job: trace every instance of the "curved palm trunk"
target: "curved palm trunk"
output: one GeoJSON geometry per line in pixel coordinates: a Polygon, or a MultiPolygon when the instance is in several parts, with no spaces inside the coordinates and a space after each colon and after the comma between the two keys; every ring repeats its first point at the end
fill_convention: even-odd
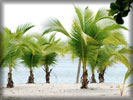
{"type": "Polygon", "coordinates": [[[101,71],[100,70],[99,77],[99,83],[103,83],[104,81],[104,77],[105,69],[101,71]]]}
{"type": "Polygon", "coordinates": [[[50,83],[50,74],[48,65],[47,64],[45,68],[46,74],[45,79],[46,77],[46,83],[50,83]]]}
{"type": "Polygon", "coordinates": [[[13,88],[14,87],[14,83],[12,79],[12,67],[13,66],[9,65],[9,70],[8,77],[8,81],[7,88],[13,88]]]}
{"type": "Polygon", "coordinates": [[[81,66],[81,59],[79,59],[78,69],[77,74],[76,83],[79,83],[79,78],[81,66]]]}
{"type": "Polygon", "coordinates": [[[34,79],[33,70],[31,66],[30,68],[30,75],[28,81],[28,83],[34,83],[34,79]]]}
{"type": "Polygon", "coordinates": [[[96,83],[95,74],[93,73],[92,72],[91,83],[96,83]]]}
{"type": "Polygon", "coordinates": [[[83,88],[87,89],[88,87],[88,74],[86,68],[86,63],[83,59],[83,71],[82,80],[82,84],[81,89],[85,89],[83,88]]]}

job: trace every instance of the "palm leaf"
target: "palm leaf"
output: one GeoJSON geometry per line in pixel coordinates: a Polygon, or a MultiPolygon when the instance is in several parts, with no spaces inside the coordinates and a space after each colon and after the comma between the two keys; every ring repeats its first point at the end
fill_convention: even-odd
{"type": "Polygon", "coordinates": [[[129,84],[127,87],[127,88],[133,86],[133,84],[129,84]]]}
{"type": "Polygon", "coordinates": [[[84,29],[83,26],[84,28],[83,24],[84,26],[83,17],[81,10],[75,6],[74,6],[76,14],[77,14],[79,22],[80,22],[80,25],[82,29],[83,31],[84,29]]]}
{"type": "Polygon", "coordinates": [[[125,65],[129,70],[131,66],[128,60],[125,56],[118,53],[115,53],[116,56],[118,60],[119,61],[125,65]]]}
{"type": "Polygon", "coordinates": [[[104,45],[109,44],[111,44],[109,43],[116,45],[127,45],[127,43],[124,38],[122,34],[118,32],[113,32],[113,33],[108,36],[108,37],[103,40],[103,44],[106,44],[104,45]]]}
{"type": "Polygon", "coordinates": [[[129,76],[133,73],[133,69],[129,69],[129,71],[128,69],[125,75],[124,82],[125,83],[129,76]]]}
{"type": "Polygon", "coordinates": [[[85,8],[84,17],[84,30],[82,30],[86,33],[88,33],[87,30],[89,27],[91,23],[92,25],[93,19],[93,15],[92,11],[88,9],[88,7],[85,8]]]}
{"type": "Polygon", "coordinates": [[[121,29],[128,30],[127,28],[118,24],[112,24],[112,25],[105,27],[104,30],[112,31],[113,30],[121,29]]]}
{"type": "Polygon", "coordinates": [[[25,33],[30,29],[34,27],[34,25],[28,24],[23,24],[25,25],[21,25],[17,27],[16,32],[16,38],[21,38],[24,33],[25,33]]]}
{"type": "Polygon", "coordinates": [[[105,17],[105,19],[108,15],[107,11],[104,9],[99,9],[101,10],[97,10],[99,11],[97,12],[95,17],[94,22],[97,22],[105,17]]]}
{"type": "Polygon", "coordinates": [[[45,55],[44,55],[42,59],[42,64],[45,65],[53,65],[57,62],[56,57],[57,57],[57,53],[53,52],[50,53],[45,55]]]}
{"type": "Polygon", "coordinates": [[[57,31],[55,32],[60,32],[69,37],[71,37],[69,34],[62,25],[58,19],[54,19],[50,22],[48,23],[50,24],[46,25],[47,29],[46,28],[42,35],[46,34],[50,32],[57,31]]]}

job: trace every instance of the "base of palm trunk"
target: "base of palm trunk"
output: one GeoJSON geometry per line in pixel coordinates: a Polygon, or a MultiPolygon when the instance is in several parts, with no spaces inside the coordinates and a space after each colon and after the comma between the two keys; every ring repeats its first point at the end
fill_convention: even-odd
{"type": "Polygon", "coordinates": [[[29,76],[28,83],[34,83],[34,78],[31,76],[29,76]]]}
{"type": "Polygon", "coordinates": [[[12,75],[9,71],[8,76],[8,81],[7,88],[13,88],[14,86],[14,84],[12,79],[12,75]]]}
{"type": "Polygon", "coordinates": [[[96,83],[95,75],[92,75],[91,79],[91,83],[96,83]]]}
{"type": "Polygon", "coordinates": [[[89,73],[85,72],[83,74],[82,84],[81,89],[87,89],[88,87],[88,74],[89,73]]]}
{"type": "Polygon", "coordinates": [[[28,83],[34,83],[34,76],[32,72],[30,72],[30,75],[28,79],[28,83]]]}
{"type": "Polygon", "coordinates": [[[99,74],[99,83],[103,83],[104,81],[104,75],[100,73],[99,74]]]}
{"type": "Polygon", "coordinates": [[[50,83],[50,72],[47,72],[46,75],[46,83],[50,83]]]}

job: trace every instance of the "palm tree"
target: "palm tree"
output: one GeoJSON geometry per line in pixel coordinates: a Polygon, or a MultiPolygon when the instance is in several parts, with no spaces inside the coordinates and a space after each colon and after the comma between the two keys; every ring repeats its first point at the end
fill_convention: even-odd
{"type": "Polygon", "coordinates": [[[44,34],[46,34],[48,32],[56,31],[61,32],[70,38],[69,43],[71,45],[69,45],[71,49],[70,49],[72,53],[73,54],[74,54],[73,56],[79,57],[79,60],[80,58],[83,64],[83,75],[82,88],[87,88],[87,79],[88,75],[86,71],[86,56],[87,58],[86,54],[87,52],[86,48],[87,46],[86,42],[88,37],[86,36],[85,38],[85,35],[82,30],[78,24],[77,20],[76,19],[73,23],[71,36],[70,34],[69,34],[61,24],[59,21],[60,20],[53,20],[52,23],[49,24],[49,26],[47,30],[45,30],[44,34]]]}
{"type": "Polygon", "coordinates": [[[75,53],[75,56],[79,58],[80,59],[81,59],[83,66],[83,74],[82,87],[80,88],[87,88],[87,83],[88,85],[87,81],[88,75],[86,69],[86,63],[87,55],[85,55],[89,52],[87,52],[88,50],[88,46],[86,42],[88,42],[85,40],[88,40],[83,38],[88,38],[83,35],[85,35],[82,31],[82,30],[78,24],[76,20],[75,21],[73,24],[72,31],[71,36],[72,34],[72,38],[68,41],[70,42],[68,42],[71,47],[72,52],[75,52],[74,55],[75,53]]]}
{"type": "Polygon", "coordinates": [[[20,46],[21,44],[20,39],[22,38],[23,34],[27,32],[27,31],[33,27],[33,25],[27,24],[19,26],[18,26],[16,30],[16,32],[11,32],[8,28],[4,28],[4,37],[3,35],[4,39],[3,38],[4,42],[4,46],[3,50],[4,49],[2,62],[2,66],[9,66],[8,81],[7,88],[11,88],[15,86],[14,85],[12,78],[12,68],[15,67],[15,62],[18,57],[19,59],[19,57],[21,50],[20,46]]]}
{"type": "Polygon", "coordinates": [[[71,33],[68,33],[60,22],[60,21],[56,19],[52,21],[47,25],[47,29],[45,30],[43,34],[45,34],[54,31],[60,32],[67,36],[69,38],[69,42],[68,42],[71,49],[70,49],[74,56],[79,58],[82,62],[83,66],[83,75],[82,84],[81,88],[87,88],[88,80],[87,82],[88,73],[87,75],[86,65],[88,62],[90,66],[91,64],[92,72],[92,76],[93,80],[95,80],[94,76],[94,71],[96,63],[96,58],[98,54],[98,50],[103,44],[110,43],[114,44],[117,43],[122,42],[117,40],[118,37],[115,37],[119,35],[119,33],[115,32],[114,34],[114,30],[119,29],[121,28],[126,29],[126,28],[115,23],[114,20],[110,25],[110,23],[108,24],[104,23],[101,21],[106,19],[112,21],[112,18],[107,16],[109,15],[108,14],[106,10],[99,10],[96,14],[96,16],[94,16],[92,12],[88,9],[88,7],[85,8],[84,12],[83,12],[78,8],[74,6],[77,17],[77,19],[74,19],[71,33]],[[94,52],[90,52],[93,51],[94,49],[94,52]],[[112,41],[115,40],[115,42],[112,41]],[[113,40],[110,40],[111,39],[113,40]]]}
{"type": "Polygon", "coordinates": [[[121,39],[121,33],[116,32],[121,28],[126,30],[128,29],[115,23],[112,19],[113,18],[106,16],[108,15],[106,10],[102,9],[101,9],[97,12],[95,17],[93,17],[93,14],[88,8],[87,6],[84,12],[84,14],[81,13],[83,12],[78,9],[76,9],[77,14],[79,21],[81,27],[84,33],[89,36],[94,40],[97,42],[93,43],[88,42],[89,49],[87,50],[89,51],[87,56],[88,56],[87,60],[89,65],[90,65],[91,70],[92,74],[91,78],[91,82],[94,83],[96,82],[95,77],[94,70],[95,72],[96,63],[98,52],[98,51],[102,46],[107,44],[109,42],[109,43],[114,44],[126,44],[124,40],[121,39]],[[104,42],[107,41],[108,41],[108,42],[104,42]],[[106,20],[106,24],[105,22],[106,20]]]}
{"type": "Polygon", "coordinates": [[[23,45],[22,50],[21,59],[23,60],[22,63],[23,63],[29,68],[30,74],[29,78],[28,79],[28,83],[34,83],[34,81],[33,68],[38,66],[41,58],[41,54],[40,50],[41,52],[39,45],[35,41],[33,36],[26,36],[25,38],[24,36],[22,47],[23,45]]]}
{"type": "Polygon", "coordinates": [[[99,49],[99,47],[97,45],[94,49],[94,46],[92,49],[91,45],[89,50],[88,57],[89,55],[88,60],[88,64],[90,67],[92,73],[91,77],[91,81],[89,82],[93,83],[96,83],[95,74],[96,64],[98,63],[96,63],[99,49]]]}
{"type": "Polygon", "coordinates": [[[44,70],[46,73],[46,77],[45,75],[46,81],[46,83],[50,83],[50,74],[52,70],[53,69],[49,69],[50,66],[55,64],[57,61],[56,57],[57,59],[57,53],[56,52],[52,52],[48,54],[47,54],[42,58],[42,62],[44,66],[45,69],[44,70]]]}
{"type": "Polygon", "coordinates": [[[114,63],[116,63],[116,59],[114,59],[112,52],[113,52],[116,50],[113,51],[113,49],[117,49],[112,46],[110,47],[109,45],[108,47],[106,46],[102,48],[99,50],[99,51],[97,59],[97,63],[99,75],[99,80],[100,84],[102,82],[104,82],[104,74],[107,67],[108,66],[110,66],[114,63]],[[108,48],[109,46],[109,50],[108,48]]]}
{"type": "Polygon", "coordinates": [[[107,16],[108,14],[106,10],[105,9],[101,9],[96,13],[95,17],[93,17],[93,13],[86,7],[86,10],[83,12],[87,12],[83,15],[87,16],[83,19],[85,19],[86,17],[85,27],[84,25],[85,29],[84,27],[84,33],[85,33],[95,40],[96,42],[97,40],[97,44],[92,44],[92,46],[89,42],[90,46],[89,44],[88,63],[90,66],[92,74],[91,79],[91,83],[95,83],[96,81],[94,72],[95,72],[97,56],[98,56],[98,52],[101,47],[108,44],[126,44],[121,35],[122,34],[118,32],[119,29],[123,29],[127,30],[128,29],[115,23],[113,19],[112,21],[112,18],[107,16]],[[92,15],[90,17],[90,20],[88,16],[88,15],[92,15]],[[88,19],[89,19],[89,21],[87,20],[88,19]]]}
{"type": "Polygon", "coordinates": [[[120,62],[124,64],[129,70],[130,68],[131,67],[128,59],[126,55],[130,53],[130,52],[129,48],[125,47],[120,48],[120,47],[119,45],[115,46],[117,45],[108,45],[104,47],[99,50],[97,62],[98,69],[99,75],[99,80],[100,84],[102,82],[104,82],[104,74],[106,70],[110,65],[111,67],[113,63],[114,64],[118,62],[120,62]]]}
{"type": "Polygon", "coordinates": [[[44,66],[44,70],[46,74],[45,79],[46,79],[46,83],[50,83],[50,74],[52,70],[51,68],[50,70],[50,66],[56,64],[57,60],[58,55],[59,56],[63,56],[66,51],[64,48],[65,47],[65,43],[60,41],[60,39],[55,39],[55,33],[51,35],[50,36],[48,40],[45,36],[45,38],[42,36],[36,36],[38,40],[37,43],[39,44],[41,52],[42,52],[42,54],[41,58],[40,65],[44,66]]]}

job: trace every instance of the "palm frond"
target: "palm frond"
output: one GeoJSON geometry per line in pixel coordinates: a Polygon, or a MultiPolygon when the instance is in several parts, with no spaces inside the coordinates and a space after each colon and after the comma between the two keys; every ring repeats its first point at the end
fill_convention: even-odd
{"type": "Polygon", "coordinates": [[[131,66],[129,60],[127,59],[128,58],[123,55],[119,53],[115,53],[117,60],[122,63],[129,69],[131,68],[131,66]]]}
{"type": "Polygon", "coordinates": [[[16,38],[21,38],[24,33],[25,33],[30,29],[34,27],[35,26],[30,24],[26,23],[28,24],[21,25],[17,27],[16,32],[16,38]]]}
{"type": "Polygon", "coordinates": [[[16,30],[16,33],[21,33],[22,31],[23,34],[33,27],[35,26],[30,24],[31,23],[26,23],[26,24],[18,26],[16,30]]]}
{"type": "Polygon", "coordinates": [[[88,45],[88,49],[87,58],[87,62],[89,66],[90,64],[90,67],[93,71],[95,69],[96,65],[97,58],[98,54],[98,48],[100,47],[92,45],[88,45]]]}
{"type": "Polygon", "coordinates": [[[89,27],[91,23],[92,25],[93,19],[94,21],[93,13],[90,9],[89,10],[87,6],[85,9],[84,16],[84,30],[82,30],[86,33],[88,33],[87,30],[89,27]]]}
{"type": "Polygon", "coordinates": [[[77,14],[78,19],[80,23],[80,25],[82,29],[83,30],[84,30],[84,26],[82,25],[84,25],[83,14],[81,10],[75,6],[74,6],[76,14],[77,14]]]}
{"type": "Polygon", "coordinates": [[[50,32],[57,31],[55,32],[60,32],[69,37],[71,37],[67,31],[65,29],[58,19],[54,19],[50,22],[49,23],[49,24],[45,26],[47,27],[43,33],[42,35],[46,34],[50,32]]]}
{"type": "Polygon", "coordinates": [[[112,31],[113,30],[121,29],[128,30],[127,28],[118,24],[112,24],[112,25],[105,27],[104,30],[112,31]]]}
{"type": "MultiPolygon", "coordinates": [[[[97,11],[96,16],[95,16],[94,22],[98,22],[100,20],[104,18],[108,18],[107,16],[108,16],[108,14],[106,9],[101,9],[97,11]]],[[[110,18],[110,17],[109,18],[110,18]]]]}
{"type": "Polygon", "coordinates": [[[106,44],[104,45],[108,44],[121,45],[127,45],[127,43],[124,38],[122,34],[118,32],[113,32],[115,33],[110,34],[108,37],[103,40],[103,44],[106,44]]]}
{"type": "Polygon", "coordinates": [[[27,49],[26,49],[22,52],[24,52],[21,58],[23,60],[22,63],[24,63],[27,67],[31,68],[29,67],[37,67],[39,63],[39,61],[41,57],[41,53],[37,52],[34,53],[34,56],[31,50],[27,49]]]}
{"type": "Polygon", "coordinates": [[[28,67],[37,67],[39,63],[42,56],[41,57],[41,53],[42,55],[40,45],[36,42],[39,42],[34,40],[35,39],[34,36],[27,36],[25,37],[24,37],[22,45],[22,53],[21,58],[23,61],[22,62],[28,67]]]}
{"type": "Polygon", "coordinates": [[[117,51],[121,54],[129,54],[127,55],[133,54],[130,52],[133,52],[129,49],[131,48],[125,47],[124,47],[119,50],[117,51]]]}
{"type": "Polygon", "coordinates": [[[56,33],[55,33],[51,35],[49,39],[49,42],[51,42],[55,40],[55,37],[56,33]]]}
{"type": "Polygon", "coordinates": [[[95,23],[91,23],[93,24],[89,24],[88,28],[86,28],[86,34],[90,36],[95,39],[95,38],[98,33],[100,29],[95,23]]]}
{"type": "Polygon", "coordinates": [[[12,34],[11,30],[6,27],[4,29],[4,33],[8,34],[8,35],[12,34]]]}
{"type": "Polygon", "coordinates": [[[47,66],[53,65],[57,62],[56,57],[57,59],[57,53],[53,52],[50,53],[43,56],[42,60],[41,60],[43,65],[49,65],[47,66]]]}

